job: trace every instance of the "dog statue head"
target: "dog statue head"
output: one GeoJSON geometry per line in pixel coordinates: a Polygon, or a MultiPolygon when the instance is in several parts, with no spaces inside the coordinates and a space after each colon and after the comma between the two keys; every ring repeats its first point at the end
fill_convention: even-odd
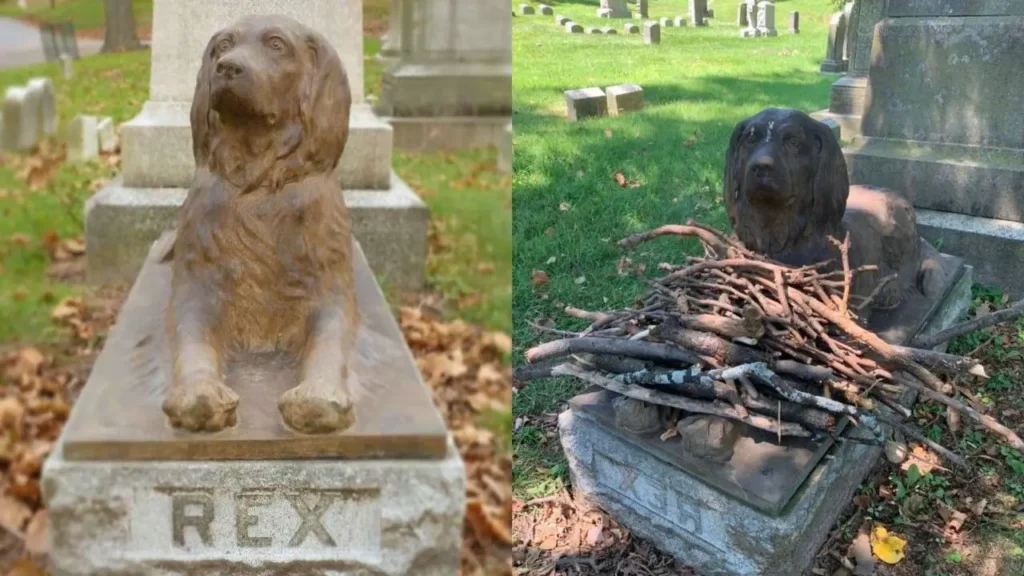
{"type": "Polygon", "coordinates": [[[749,248],[783,261],[813,259],[812,254],[827,248],[820,243],[830,235],[836,235],[845,212],[849,189],[847,169],[840,145],[828,126],[799,111],[769,108],[739,123],[733,131],[727,153],[724,180],[724,199],[727,212],[738,238],[749,248]]]}
{"type": "Polygon", "coordinates": [[[335,169],[348,137],[351,96],[348,79],[337,53],[322,35],[292,19],[282,16],[248,16],[215,33],[207,45],[197,80],[191,113],[194,155],[197,167],[207,167],[245,191],[267,184],[274,189],[310,174],[331,172],[335,169]]]}

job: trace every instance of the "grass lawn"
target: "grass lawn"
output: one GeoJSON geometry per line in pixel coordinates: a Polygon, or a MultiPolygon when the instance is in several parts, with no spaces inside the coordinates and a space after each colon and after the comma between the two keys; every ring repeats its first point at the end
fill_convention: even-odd
{"type": "MultiPolygon", "coordinates": [[[[23,10],[12,0],[0,4],[0,16],[19,18],[28,18],[45,22],[72,21],[77,32],[102,30],[105,26],[104,0],[58,0],[52,8],[50,0],[29,0],[27,9],[23,10]]],[[[148,29],[152,23],[153,0],[132,0],[133,12],[136,24],[139,28],[148,29]]]]}
{"type": "MultiPolygon", "coordinates": [[[[514,363],[520,363],[525,349],[552,336],[534,333],[528,322],[553,320],[558,329],[581,330],[587,323],[563,315],[566,304],[593,311],[630,307],[636,297],[647,292],[643,280],[655,277],[659,262],[680,262],[697,245],[664,238],[626,254],[613,243],[635,232],[693,219],[727,230],[721,190],[725,148],[735,123],[767,107],[795,108],[810,112],[828,107],[829,85],[837,78],[817,72],[825,51],[828,18],[834,7],[827,0],[778,0],[776,38],[740,39],[735,22],[737,2],[709,1],[717,16],[703,29],[662,28],[660,45],[644,46],[641,35],[623,35],[621,19],[611,21],[620,32],[613,36],[571,35],[558,27],[551,16],[518,16],[513,19],[514,96],[513,271],[514,363]],[[563,90],[595,86],[602,87],[633,82],[644,87],[646,108],[638,113],[567,123],[563,90]],[[801,35],[787,34],[789,11],[800,11],[801,35]],[[530,281],[538,270],[547,274],[547,282],[530,281]]],[[[514,393],[514,492],[524,500],[550,495],[568,483],[567,466],[554,431],[554,416],[581,386],[565,379],[535,381],[514,393]]],[[[589,27],[610,25],[595,15],[598,0],[551,2],[557,13],[589,27]]],[[[651,19],[687,15],[687,0],[649,0],[651,19]]],[[[1012,486],[1024,481],[1024,469],[1016,470],[1004,456],[990,471],[1012,486]]],[[[1019,367],[1010,363],[1004,384],[1019,394],[1022,388],[1019,367]]],[[[1019,400],[1010,393],[999,405],[1018,409],[1019,400]]],[[[1024,341],[1007,337],[1007,346],[1024,349],[1024,341]]],[[[951,568],[930,573],[934,575],[963,573],[951,568]]],[[[1019,552],[1024,536],[1017,533],[1015,546],[1019,552]]],[[[946,565],[941,557],[930,567],[946,565]]]]}

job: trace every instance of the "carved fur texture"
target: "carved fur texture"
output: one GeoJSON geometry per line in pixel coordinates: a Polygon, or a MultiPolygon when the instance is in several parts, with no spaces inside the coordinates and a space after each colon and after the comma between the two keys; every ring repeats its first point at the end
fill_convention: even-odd
{"type": "Polygon", "coordinates": [[[302,433],[322,433],[343,429],[352,423],[349,362],[353,353],[357,322],[349,216],[334,172],[347,140],[351,99],[347,77],[337,53],[321,34],[287,17],[247,17],[214,34],[203,53],[191,113],[196,175],[181,212],[173,252],[172,299],[167,318],[173,358],[173,382],[163,407],[173,426],[195,431],[216,431],[234,424],[238,396],[223,383],[224,360],[238,353],[288,352],[301,362],[301,381],[278,400],[285,424],[302,433]]]}

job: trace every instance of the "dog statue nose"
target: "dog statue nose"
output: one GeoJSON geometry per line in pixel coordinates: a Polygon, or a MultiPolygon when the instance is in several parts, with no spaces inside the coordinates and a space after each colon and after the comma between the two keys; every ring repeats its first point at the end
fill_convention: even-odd
{"type": "Polygon", "coordinates": [[[243,67],[238,63],[229,59],[221,59],[216,66],[216,73],[220,76],[222,76],[228,79],[232,79],[242,74],[244,71],[243,67]]]}
{"type": "Polygon", "coordinates": [[[774,167],[774,161],[770,155],[766,154],[762,154],[752,159],[752,170],[755,176],[762,177],[771,173],[774,167]]]}

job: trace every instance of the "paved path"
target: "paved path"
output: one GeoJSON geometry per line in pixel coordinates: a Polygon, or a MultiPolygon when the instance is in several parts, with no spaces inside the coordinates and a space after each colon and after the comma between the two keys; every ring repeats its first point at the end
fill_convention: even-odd
{"type": "MultiPolygon", "coordinates": [[[[45,62],[40,34],[37,28],[29,24],[13,19],[0,17],[0,69],[16,67],[45,62]]],[[[102,41],[96,40],[78,40],[79,52],[84,56],[98,53],[102,45],[102,41]]]]}

